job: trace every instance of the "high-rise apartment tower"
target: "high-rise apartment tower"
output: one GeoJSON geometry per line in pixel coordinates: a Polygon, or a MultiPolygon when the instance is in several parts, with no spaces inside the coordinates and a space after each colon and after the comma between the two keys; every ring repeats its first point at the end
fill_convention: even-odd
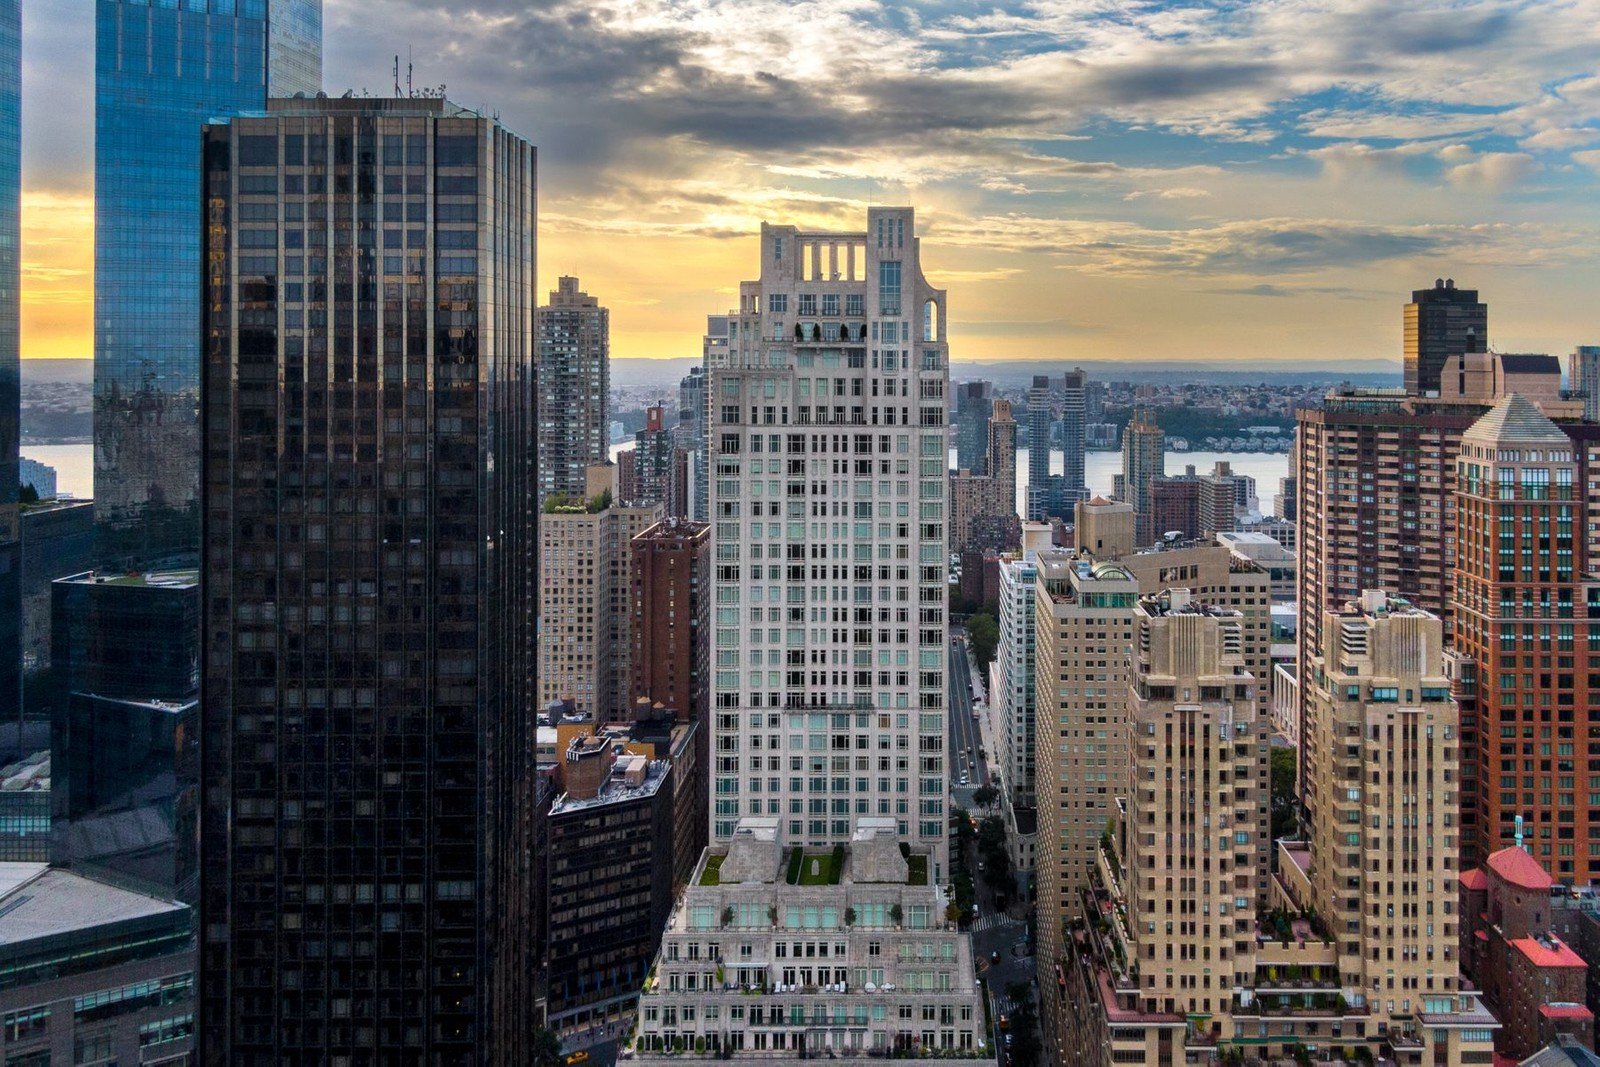
{"type": "Polygon", "coordinates": [[[585,490],[588,466],[607,461],[609,438],[609,312],[595,297],[580,290],[577,277],[562,276],[548,303],[537,311],[538,379],[539,499],[555,494],[575,496],[585,490]]]}
{"type": "Polygon", "coordinates": [[[765,224],[761,230],[759,279],[741,284],[740,309],[726,367],[709,368],[714,588],[712,842],[727,843],[741,816],[773,817],[791,846],[825,847],[848,842],[862,818],[892,818],[901,838],[930,851],[943,878],[946,832],[947,342],[945,293],[930,286],[921,273],[915,216],[910,208],[872,208],[863,233],[816,232],[765,224]]]}

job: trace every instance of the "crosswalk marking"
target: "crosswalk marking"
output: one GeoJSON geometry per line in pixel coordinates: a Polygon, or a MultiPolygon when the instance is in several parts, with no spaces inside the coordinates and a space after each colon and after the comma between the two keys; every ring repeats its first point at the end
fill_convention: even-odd
{"type": "Polygon", "coordinates": [[[981,915],[972,925],[972,930],[976,932],[999,928],[1011,925],[1022,925],[1022,920],[1015,919],[1007,915],[990,913],[981,915]]]}

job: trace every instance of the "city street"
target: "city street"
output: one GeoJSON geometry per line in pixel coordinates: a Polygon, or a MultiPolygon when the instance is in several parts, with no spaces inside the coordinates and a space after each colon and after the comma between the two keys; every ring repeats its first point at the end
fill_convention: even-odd
{"type": "Polygon", "coordinates": [[[953,794],[961,806],[971,807],[971,791],[990,782],[986,761],[977,756],[983,744],[980,728],[973,718],[972,673],[964,634],[953,629],[950,653],[949,683],[950,689],[950,741],[952,753],[949,768],[953,794]],[[963,775],[968,776],[969,786],[963,787],[956,784],[963,775]]]}
{"type": "MultiPolygon", "coordinates": [[[[1006,991],[1014,983],[1034,984],[1035,969],[1024,916],[1025,905],[1017,901],[1015,892],[1008,893],[1009,912],[1000,912],[995,906],[994,893],[979,871],[976,845],[969,847],[967,863],[973,874],[978,917],[971,925],[973,953],[990,1002],[994,1031],[989,1035],[997,1050],[1003,1050],[1003,1036],[998,1028],[1001,1014],[1012,1016],[1015,1008],[1006,991]]],[[[951,768],[951,806],[965,808],[978,820],[998,809],[979,809],[972,799],[977,788],[991,783],[986,750],[980,725],[973,719],[973,667],[963,631],[953,629],[949,671],[951,768]],[[970,784],[958,784],[964,774],[970,784]]],[[[982,695],[986,688],[980,680],[976,690],[982,695]]],[[[1000,1055],[1001,1064],[1009,1063],[1009,1055],[1000,1055]]]]}

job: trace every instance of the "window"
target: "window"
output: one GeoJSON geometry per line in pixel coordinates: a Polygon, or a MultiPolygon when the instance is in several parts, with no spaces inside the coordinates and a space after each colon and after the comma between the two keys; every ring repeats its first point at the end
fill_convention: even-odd
{"type": "Polygon", "coordinates": [[[768,309],[769,313],[780,314],[787,312],[787,294],[779,293],[769,294],[768,309]]]}
{"type": "Polygon", "coordinates": [[[879,281],[880,315],[899,315],[901,311],[901,261],[880,261],[879,268],[879,281]]]}
{"type": "Polygon", "coordinates": [[[51,1011],[48,1005],[6,1013],[3,1022],[4,1039],[8,1044],[40,1036],[46,1032],[51,1011]]]}

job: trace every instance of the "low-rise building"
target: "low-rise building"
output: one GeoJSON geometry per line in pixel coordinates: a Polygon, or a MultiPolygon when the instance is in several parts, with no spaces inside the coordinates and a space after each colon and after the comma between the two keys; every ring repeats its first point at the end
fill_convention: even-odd
{"type": "Polygon", "coordinates": [[[1496,1053],[1521,1061],[1563,1035],[1569,1035],[1591,1047],[1594,1043],[1594,1012],[1585,1004],[1588,964],[1558,932],[1566,913],[1563,897],[1553,897],[1554,878],[1524,849],[1516,844],[1491,854],[1483,867],[1465,871],[1460,878],[1461,956],[1463,970],[1476,984],[1503,1025],[1496,1038],[1496,1053]]]}
{"type": "Polygon", "coordinates": [[[181,1065],[192,1062],[194,1015],[194,940],[189,906],[115,887],[38,863],[3,862],[0,867],[0,1042],[6,1065],[101,1064],[181,1065]]]}
{"type": "Polygon", "coordinates": [[[641,1059],[706,1064],[724,1059],[829,1058],[928,1054],[992,1062],[969,940],[949,917],[950,901],[941,886],[930,884],[930,854],[899,842],[894,818],[859,817],[850,844],[819,851],[783,845],[778,818],[742,819],[727,845],[709,848],[674,911],[640,1002],[635,1046],[641,1059]]]}

